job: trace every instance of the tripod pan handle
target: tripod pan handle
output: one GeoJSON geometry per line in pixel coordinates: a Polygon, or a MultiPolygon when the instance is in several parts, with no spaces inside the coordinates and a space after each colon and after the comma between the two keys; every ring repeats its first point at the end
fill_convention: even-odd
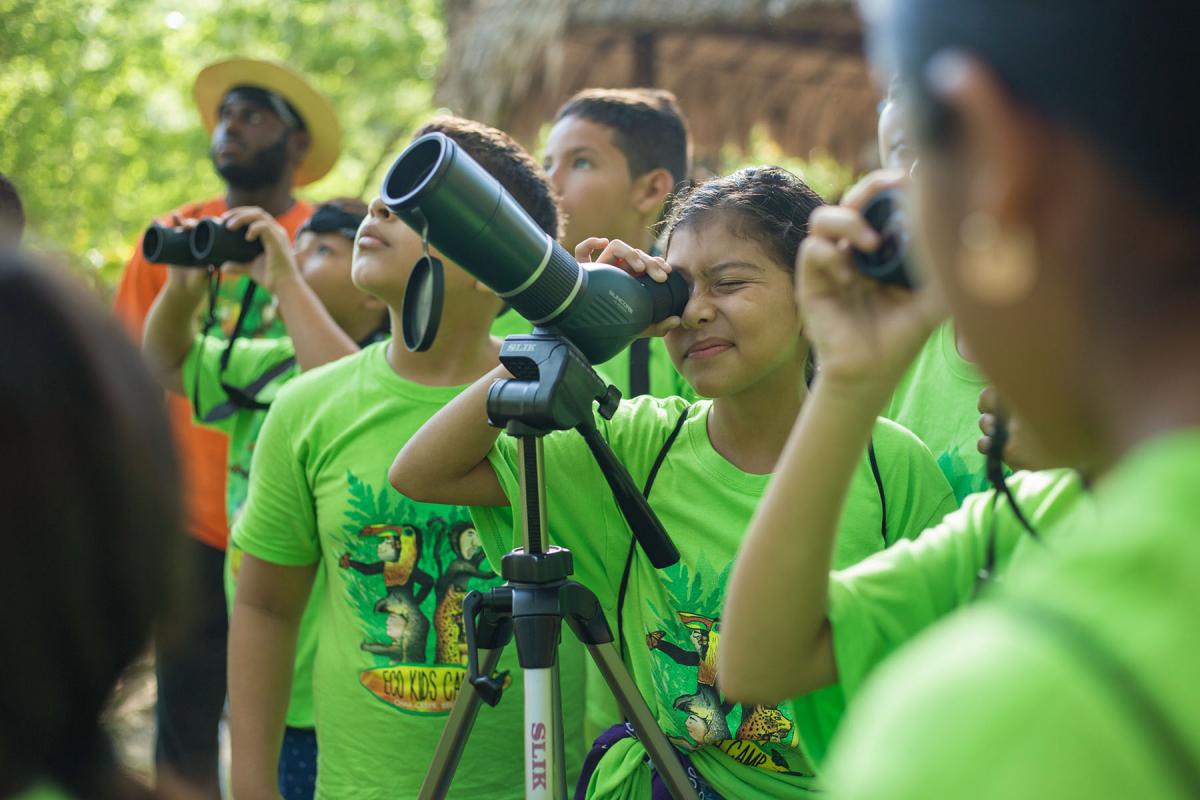
{"type": "Polygon", "coordinates": [[[679,553],[657,516],[635,484],[628,472],[615,455],[605,440],[594,426],[582,425],[576,429],[584,438],[607,481],[620,508],[641,548],[645,551],[652,564],[659,569],[671,566],[679,561],[679,553]]]}

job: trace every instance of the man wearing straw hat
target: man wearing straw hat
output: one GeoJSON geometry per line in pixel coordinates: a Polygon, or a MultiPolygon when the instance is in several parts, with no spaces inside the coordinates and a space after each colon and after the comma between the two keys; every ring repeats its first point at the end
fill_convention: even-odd
{"type": "MultiPolygon", "coordinates": [[[[156,760],[160,791],[173,798],[218,798],[218,725],[226,694],[225,664],[227,623],[222,577],[228,530],[225,507],[226,440],[222,434],[193,425],[187,399],[171,395],[168,400],[184,470],[195,589],[187,616],[161,638],[156,665],[158,687],[156,760]]],[[[208,66],[198,74],[193,92],[202,121],[211,136],[210,159],[225,185],[224,195],[186,204],[167,215],[167,221],[219,216],[235,206],[259,206],[273,215],[292,236],[313,211],[310,204],[293,196],[294,188],[312,183],[326,174],[338,158],[341,133],[333,108],[302,76],[284,65],[237,57],[208,66]]],[[[145,316],[166,279],[166,269],[146,262],[138,245],[126,268],[117,291],[115,311],[139,341],[145,316]]],[[[248,306],[239,332],[247,336],[281,335],[284,331],[270,309],[270,298],[260,289],[246,297],[244,279],[223,283],[216,311],[224,333],[229,334],[243,299],[248,306]]]]}

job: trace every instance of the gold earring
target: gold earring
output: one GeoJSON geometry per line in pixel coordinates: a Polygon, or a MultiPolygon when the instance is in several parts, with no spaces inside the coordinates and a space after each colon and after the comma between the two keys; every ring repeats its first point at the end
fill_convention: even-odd
{"type": "Polygon", "coordinates": [[[1037,276],[1036,255],[1036,243],[1030,230],[1023,226],[1016,229],[1002,230],[992,215],[974,211],[964,219],[960,227],[960,249],[959,258],[961,285],[980,304],[995,305],[1010,305],[1026,298],[1036,283],[1037,276]]]}

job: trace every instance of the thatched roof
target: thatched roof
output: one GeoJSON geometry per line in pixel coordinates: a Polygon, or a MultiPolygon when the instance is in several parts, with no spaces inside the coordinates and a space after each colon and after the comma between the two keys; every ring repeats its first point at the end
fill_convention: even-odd
{"type": "Polygon", "coordinates": [[[743,145],[754,125],[765,125],[773,139],[788,153],[806,157],[813,148],[824,148],[841,160],[860,166],[870,160],[874,145],[876,96],[862,54],[861,26],[852,0],[444,0],[449,39],[438,90],[438,101],[454,111],[503,128],[528,144],[566,98],[583,87],[653,85],[674,91],[689,120],[699,158],[711,160],[724,144],[743,145]]]}

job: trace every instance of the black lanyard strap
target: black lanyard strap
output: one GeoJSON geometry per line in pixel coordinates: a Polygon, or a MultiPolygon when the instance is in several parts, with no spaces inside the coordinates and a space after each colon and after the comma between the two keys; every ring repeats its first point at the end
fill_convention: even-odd
{"type": "MultiPolygon", "coordinates": [[[[625,640],[623,634],[623,609],[637,544],[636,538],[631,535],[630,542],[619,587],[617,605],[617,621],[619,649],[623,661],[625,656],[625,640]]],[[[678,437],[691,409],[691,405],[686,405],[682,411],[671,432],[660,449],[648,475],[642,491],[644,498],[648,499],[657,475],[669,451],[678,437]]]]}

